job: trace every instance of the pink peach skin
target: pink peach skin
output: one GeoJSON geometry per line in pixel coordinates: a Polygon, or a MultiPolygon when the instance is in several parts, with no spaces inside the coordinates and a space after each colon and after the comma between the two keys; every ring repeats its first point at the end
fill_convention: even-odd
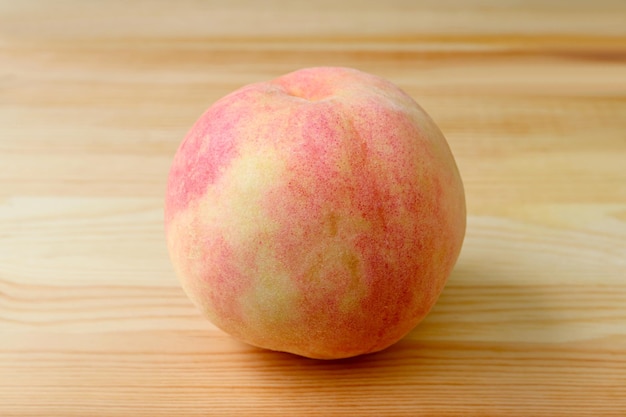
{"type": "Polygon", "coordinates": [[[401,339],[423,319],[435,303],[457,259],[464,239],[466,218],[463,185],[447,142],[433,121],[408,95],[386,80],[356,70],[344,68],[310,68],[290,73],[274,80],[245,86],[214,103],[196,122],[178,149],[169,176],[165,208],[167,242],[174,268],[187,294],[213,323],[237,339],[256,346],[321,359],[343,358],[382,350],[401,339]]]}

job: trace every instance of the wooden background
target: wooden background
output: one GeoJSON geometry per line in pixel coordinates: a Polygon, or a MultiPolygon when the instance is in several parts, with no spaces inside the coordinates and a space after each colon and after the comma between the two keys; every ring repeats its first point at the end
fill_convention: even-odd
{"type": "Polygon", "coordinates": [[[571,416],[626,416],[626,1],[591,1],[279,1],[4,1],[0,1],[0,416],[240,416],[244,415],[571,416]],[[381,75],[399,84],[425,107],[447,135],[465,182],[469,212],[467,238],[457,266],[434,312],[406,338],[383,353],[335,362],[322,362],[255,349],[234,341],[201,318],[181,290],[167,258],[162,225],[162,205],[166,175],[176,147],[191,124],[214,100],[246,83],[269,79],[297,68],[316,65],[348,65],[381,75]]]}

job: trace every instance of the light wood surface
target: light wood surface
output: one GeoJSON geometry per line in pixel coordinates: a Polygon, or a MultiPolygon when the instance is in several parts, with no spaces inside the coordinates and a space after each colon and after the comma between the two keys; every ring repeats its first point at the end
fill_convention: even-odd
{"type": "Polygon", "coordinates": [[[626,3],[622,1],[284,1],[107,1],[0,1],[0,416],[241,416],[245,415],[570,416],[626,416],[626,3]],[[415,97],[440,125],[449,140],[465,182],[469,214],[466,243],[454,273],[432,314],[406,338],[383,353],[334,362],[323,362],[255,349],[231,340],[198,314],[179,287],[166,254],[162,223],[162,203],[169,164],[179,141],[201,112],[216,99],[246,83],[268,79],[297,68],[316,65],[347,65],[389,78],[415,97]]]}

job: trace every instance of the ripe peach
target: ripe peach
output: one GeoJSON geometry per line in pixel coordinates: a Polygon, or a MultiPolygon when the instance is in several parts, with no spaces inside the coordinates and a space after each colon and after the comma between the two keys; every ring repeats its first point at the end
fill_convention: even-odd
{"type": "Polygon", "coordinates": [[[439,295],[457,259],[465,233],[465,200],[461,179],[446,140],[433,121],[408,95],[386,80],[356,70],[344,68],[309,68],[290,73],[274,80],[245,86],[214,103],[197,121],[179,147],[169,174],[165,208],[166,235],[172,262],[187,294],[213,323],[236,338],[256,346],[322,359],[342,358],[382,350],[402,338],[429,312],[439,295]]]}

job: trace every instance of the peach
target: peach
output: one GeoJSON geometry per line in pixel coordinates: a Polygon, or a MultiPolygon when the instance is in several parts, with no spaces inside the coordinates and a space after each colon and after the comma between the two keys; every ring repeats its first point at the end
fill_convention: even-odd
{"type": "Polygon", "coordinates": [[[165,202],[165,222],[168,247],[175,271],[189,297],[216,326],[240,340],[259,347],[323,359],[343,358],[381,350],[401,339],[425,317],[439,296],[460,252],[465,232],[465,202],[462,181],[445,138],[430,117],[404,92],[384,79],[348,68],[307,68],[267,82],[248,85],[215,102],[195,123],[178,149],[170,171],[165,202]]]}

